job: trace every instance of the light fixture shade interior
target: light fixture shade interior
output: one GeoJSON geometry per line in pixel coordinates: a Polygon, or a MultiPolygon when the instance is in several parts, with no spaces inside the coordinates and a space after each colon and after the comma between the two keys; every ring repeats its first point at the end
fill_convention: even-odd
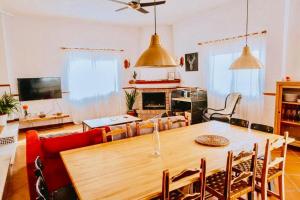
{"type": "Polygon", "coordinates": [[[253,56],[249,47],[249,46],[246,45],[243,49],[243,51],[240,57],[234,61],[230,68],[231,70],[244,69],[260,69],[262,66],[261,62],[254,56],[253,56]]]}
{"type": "Polygon", "coordinates": [[[176,67],[177,65],[175,61],[166,50],[162,47],[160,43],[160,39],[158,35],[157,34],[153,34],[151,38],[151,42],[149,48],[143,52],[143,53],[138,60],[135,66],[136,67],[145,67],[152,68],[171,67],[176,67]]]}

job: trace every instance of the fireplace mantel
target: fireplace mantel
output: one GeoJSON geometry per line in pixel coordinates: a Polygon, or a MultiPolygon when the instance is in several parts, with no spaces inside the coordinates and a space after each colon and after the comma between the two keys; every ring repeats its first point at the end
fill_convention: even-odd
{"type": "Polygon", "coordinates": [[[175,88],[180,86],[181,80],[179,79],[171,80],[167,80],[167,79],[165,80],[130,80],[129,83],[131,87],[138,88],[175,88]]]}

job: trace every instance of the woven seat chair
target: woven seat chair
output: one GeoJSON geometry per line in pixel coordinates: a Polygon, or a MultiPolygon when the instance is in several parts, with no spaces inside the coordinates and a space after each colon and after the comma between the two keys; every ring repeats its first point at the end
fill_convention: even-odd
{"type": "Polygon", "coordinates": [[[226,200],[236,199],[240,198],[244,195],[248,194],[248,198],[249,197],[253,199],[254,195],[255,187],[256,165],[257,159],[257,150],[258,146],[259,145],[255,144],[253,150],[249,152],[240,152],[237,156],[233,156],[233,152],[231,151],[228,152],[226,171],[221,171],[212,175],[207,177],[206,186],[206,191],[219,199],[226,200]],[[244,173],[241,173],[237,176],[234,175],[235,173],[233,166],[238,163],[251,159],[251,165],[250,170],[244,173]]]}
{"type": "Polygon", "coordinates": [[[172,118],[174,119],[168,118],[165,126],[166,131],[171,129],[183,127],[188,126],[190,125],[190,121],[189,119],[184,117],[185,116],[180,116],[179,118],[179,116],[176,118],[172,118]]]}
{"type": "MultiPolygon", "coordinates": [[[[156,122],[150,121],[151,120],[143,122],[142,123],[136,122],[136,135],[138,136],[146,134],[150,134],[154,132],[155,130],[155,126],[156,122]]],[[[162,119],[158,119],[157,122],[158,128],[157,126],[158,130],[158,131],[162,131],[164,130],[162,121],[160,120],[162,119]]]]}
{"type": "Polygon", "coordinates": [[[168,169],[163,171],[162,188],[162,194],[160,198],[159,196],[159,199],[166,200],[203,200],[204,198],[205,193],[206,173],[206,163],[205,159],[201,159],[200,169],[187,170],[183,170],[182,172],[177,175],[173,176],[170,181],[170,177],[168,169]],[[196,183],[200,187],[196,188],[196,190],[198,192],[185,194],[185,193],[179,190],[175,190],[170,192],[170,184],[175,183],[185,178],[196,174],[199,174],[198,179],[196,179],[194,183],[196,183]]]}
{"type": "MultiPolygon", "coordinates": [[[[267,200],[267,195],[273,196],[279,199],[285,199],[284,184],[284,171],[286,158],[287,146],[288,132],[285,132],[284,138],[277,140],[272,143],[268,140],[267,140],[265,149],[265,153],[264,160],[259,160],[257,161],[256,190],[262,194],[262,200],[267,200]],[[279,194],[274,193],[267,184],[277,178],[278,178],[279,184],[279,194]],[[271,160],[271,151],[275,149],[281,149],[281,153],[280,157],[276,157],[271,160]]],[[[249,171],[250,165],[249,161],[245,161],[234,167],[240,172],[249,171]]]]}
{"type": "Polygon", "coordinates": [[[230,120],[230,124],[233,125],[242,127],[247,128],[249,127],[249,121],[242,119],[235,118],[231,118],[230,120]]]}
{"type": "Polygon", "coordinates": [[[114,141],[114,137],[119,136],[120,138],[124,134],[126,139],[128,137],[128,133],[129,133],[131,129],[130,130],[130,125],[128,124],[120,126],[111,126],[110,129],[111,129],[108,133],[105,128],[100,129],[102,130],[103,143],[107,142],[107,138],[111,138],[111,141],[114,141]]]}

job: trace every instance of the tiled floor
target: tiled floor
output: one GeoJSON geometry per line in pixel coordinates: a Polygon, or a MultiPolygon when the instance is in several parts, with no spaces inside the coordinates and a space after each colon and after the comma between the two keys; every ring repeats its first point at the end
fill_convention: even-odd
{"type": "MultiPolygon", "coordinates": [[[[15,163],[12,168],[10,177],[7,185],[8,191],[7,200],[29,200],[29,195],[28,190],[26,170],[25,159],[25,134],[20,132],[19,139],[19,143],[15,163]]],[[[286,200],[300,200],[300,150],[294,149],[289,149],[287,157],[286,174],[285,182],[286,186],[286,200]]],[[[81,131],[81,126],[77,125],[65,125],[64,127],[55,129],[41,131],[38,133],[42,134],[57,133],[64,132],[68,132],[81,131]]]]}

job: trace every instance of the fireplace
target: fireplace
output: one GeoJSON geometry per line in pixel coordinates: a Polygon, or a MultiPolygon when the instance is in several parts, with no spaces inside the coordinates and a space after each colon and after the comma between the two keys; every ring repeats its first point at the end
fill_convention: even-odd
{"type": "Polygon", "coordinates": [[[165,110],[166,108],[166,93],[164,92],[146,92],[142,93],[142,102],[143,110],[165,110]]]}

